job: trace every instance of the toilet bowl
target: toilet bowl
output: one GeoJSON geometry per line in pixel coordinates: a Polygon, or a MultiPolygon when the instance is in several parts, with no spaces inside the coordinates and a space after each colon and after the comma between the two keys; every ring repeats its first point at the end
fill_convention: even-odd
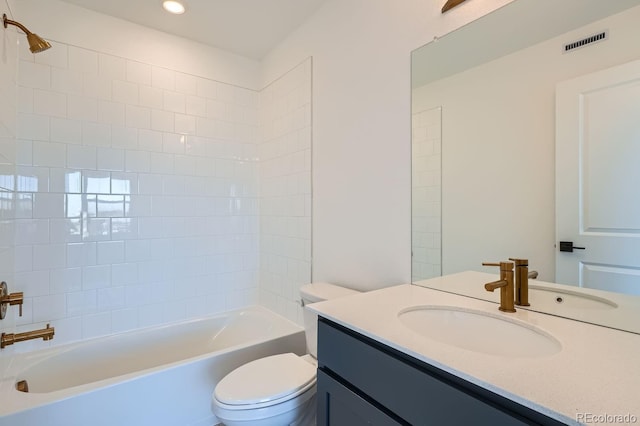
{"type": "MultiPolygon", "coordinates": [[[[223,378],[216,387],[212,399],[212,411],[225,426],[300,426],[315,425],[316,400],[317,338],[317,315],[305,308],[304,312],[305,332],[309,354],[301,356],[291,353],[284,353],[255,360],[239,367],[223,378]]],[[[326,283],[313,283],[302,286],[300,290],[303,305],[359,293],[356,291],[326,283]]]]}
{"type": "Polygon", "coordinates": [[[214,390],[214,414],[228,426],[244,425],[267,426],[280,426],[292,424],[300,424],[308,408],[315,405],[316,363],[311,356],[301,357],[292,353],[285,353],[255,360],[238,368],[223,378],[214,390]]]}

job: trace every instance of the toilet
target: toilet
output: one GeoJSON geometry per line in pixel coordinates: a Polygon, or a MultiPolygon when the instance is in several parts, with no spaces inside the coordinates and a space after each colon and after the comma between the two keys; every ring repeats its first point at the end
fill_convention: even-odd
{"type": "MultiPolygon", "coordinates": [[[[309,354],[301,356],[291,353],[284,353],[255,360],[239,367],[224,377],[215,388],[212,399],[212,411],[225,426],[280,426],[291,425],[300,426],[315,425],[316,411],[317,325],[317,315],[305,308],[304,315],[305,335],[309,354]]],[[[304,305],[317,302],[346,296],[358,293],[357,291],[327,283],[312,283],[304,285],[300,288],[301,297],[304,305]]]]}

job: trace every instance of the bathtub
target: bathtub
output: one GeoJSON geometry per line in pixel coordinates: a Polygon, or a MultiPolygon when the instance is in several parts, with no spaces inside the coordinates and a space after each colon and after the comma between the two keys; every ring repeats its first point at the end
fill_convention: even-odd
{"type": "Polygon", "coordinates": [[[251,307],[214,316],[110,336],[13,356],[6,377],[0,384],[0,426],[135,426],[209,426],[219,423],[211,411],[211,395],[218,381],[235,368],[254,359],[285,352],[305,353],[304,329],[263,307],[251,307]],[[29,393],[17,391],[15,385],[20,380],[27,380],[29,393]]]}

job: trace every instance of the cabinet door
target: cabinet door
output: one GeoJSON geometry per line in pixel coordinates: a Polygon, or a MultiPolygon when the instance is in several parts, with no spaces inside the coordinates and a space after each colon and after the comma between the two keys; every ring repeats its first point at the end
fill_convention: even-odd
{"type": "Polygon", "coordinates": [[[402,423],[397,422],[379,409],[322,371],[318,369],[317,386],[317,397],[318,409],[317,426],[342,426],[346,425],[353,426],[369,425],[382,426],[392,426],[401,425],[402,423]]]}

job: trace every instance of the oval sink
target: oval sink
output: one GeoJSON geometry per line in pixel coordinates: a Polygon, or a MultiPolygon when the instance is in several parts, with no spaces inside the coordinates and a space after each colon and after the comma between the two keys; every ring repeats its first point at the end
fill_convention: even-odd
{"type": "Polygon", "coordinates": [[[548,333],[530,324],[496,314],[447,306],[416,306],[401,311],[398,315],[400,322],[411,330],[423,336],[445,344],[476,352],[507,357],[532,358],[550,356],[560,351],[562,346],[559,341],[548,333]]]}
{"type": "Polygon", "coordinates": [[[618,308],[617,304],[604,298],[587,294],[561,289],[549,288],[533,284],[529,284],[529,294],[535,299],[536,303],[542,303],[555,304],[571,309],[609,310],[618,308]]]}

